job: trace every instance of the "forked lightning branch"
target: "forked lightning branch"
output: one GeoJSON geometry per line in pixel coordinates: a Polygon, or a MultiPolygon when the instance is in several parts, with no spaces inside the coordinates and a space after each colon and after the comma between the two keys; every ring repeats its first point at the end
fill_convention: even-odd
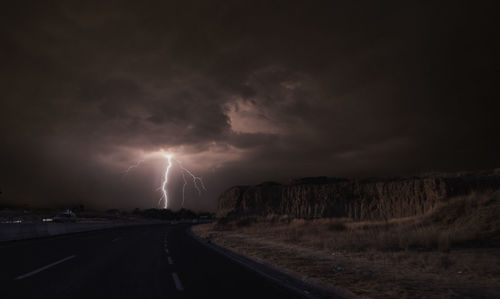
{"type": "MultiPolygon", "coordinates": [[[[176,159],[170,154],[162,154],[163,157],[167,159],[167,164],[163,176],[162,182],[158,190],[160,190],[162,195],[159,200],[158,205],[163,207],[164,209],[168,209],[168,202],[169,196],[168,184],[169,174],[171,169],[174,165],[174,161],[179,168],[183,179],[182,194],[182,198],[181,207],[184,207],[185,197],[185,190],[188,185],[188,181],[187,176],[191,178],[193,186],[196,190],[199,196],[201,196],[202,192],[207,190],[201,177],[195,176],[191,171],[184,167],[180,161],[176,159]]],[[[145,159],[141,159],[133,165],[128,167],[124,174],[128,174],[132,169],[139,167],[139,165],[145,161],[145,159]]]]}
{"type": "Polygon", "coordinates": [[[163,202],[163,208],[166,209],[168,208],[168,182],[169,172],[172,166],[172,161],[175,161],[181,170],[183,180],[182,195],[182,201],[181,206],[184,207],[185,195],[185,189],[188,183],[186,178],[186,174],[192,178],[194,187],[197,191],[200,197],[202,192],[207,190],[205,186],[201,177],[196,176],[182,165],[181,162],[174,158],[173,158],[171,154],[164,154],[164,156],[167,160],[167,166],[164,175],[163,181],[161,187],[162,197],[160,198],[159,205],[163,202]]]}

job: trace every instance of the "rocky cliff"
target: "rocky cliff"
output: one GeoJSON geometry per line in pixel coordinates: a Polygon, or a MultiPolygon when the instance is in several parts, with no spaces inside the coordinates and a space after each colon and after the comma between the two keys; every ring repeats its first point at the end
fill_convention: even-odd
{"type": "Polygon", "coordinates": [[[431,175],[416,177],[378,179],[339,179],[322,177],[298,179],[282,185],[277,183],[269,182],[254,186],[240,186],[232,187],[221,195],[218,202],[217,216],[222,217],[230,215],[264,215],[273,214],[304,218],[331,217],[346,217],[358,220],[367,220],[384,219],[419,215],[424,213],[435,206],[438,202],[456,196],[500,188],[500,174],[498,170],[489,172],[443,175],[431,175]]]}

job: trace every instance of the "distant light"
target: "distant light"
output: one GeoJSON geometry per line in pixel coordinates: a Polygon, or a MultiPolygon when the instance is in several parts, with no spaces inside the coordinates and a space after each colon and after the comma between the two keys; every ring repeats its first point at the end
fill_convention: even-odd
{"type": "Polygon", "coordinates": [[[3,221],[0,223],[5,224],[11,224],[18,223],[22,223],[22,220],[6,220],[8,221],[3,221]]]}

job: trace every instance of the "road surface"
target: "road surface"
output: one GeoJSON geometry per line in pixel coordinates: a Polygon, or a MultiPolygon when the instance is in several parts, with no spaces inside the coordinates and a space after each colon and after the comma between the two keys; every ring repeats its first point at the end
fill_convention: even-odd
{"type": "Polygon", "coordinates": [[[241,265],[201,244],[186,233],[187,225],[157,225],[111,229],[56,237],[13,242],[0,243],[0,298],[188,298],[303,298],[298,294],[279,286],[241,265]]]}

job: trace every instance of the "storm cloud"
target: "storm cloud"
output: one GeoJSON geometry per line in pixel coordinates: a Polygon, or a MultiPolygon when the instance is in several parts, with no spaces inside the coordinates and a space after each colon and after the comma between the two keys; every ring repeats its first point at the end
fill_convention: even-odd
{"type": "MultiPolygon", "coordinates": [[[[0,182],[3,202],[39,206],[81,203],[98,208],[155,207],[160,195],[158,190],[166,161],[150,155],[160,151],[171,152],[185,165],[205,179],[208,190],[201,198],[189,192],[185,206],[195,209],[213,209],[218,195],[231,185],[256,183],[266,180],[284,181],[298,176],[371,176],[413,174],[430,171],[453,171],[500,167],[500,123],[498,119],[499,73],[498,23],[493,2],[442,2],[438,3],[351,1],[189,1],[18,1],[4,5],[0,19],[1,95],[0,118],[1,148],[0,182]],[[144,162],[128,174],[123,171],[145,157],[144,162]]],[[[174,170],[172,180],[172,207],[179,208],[179,173],[174,170]]]]}

